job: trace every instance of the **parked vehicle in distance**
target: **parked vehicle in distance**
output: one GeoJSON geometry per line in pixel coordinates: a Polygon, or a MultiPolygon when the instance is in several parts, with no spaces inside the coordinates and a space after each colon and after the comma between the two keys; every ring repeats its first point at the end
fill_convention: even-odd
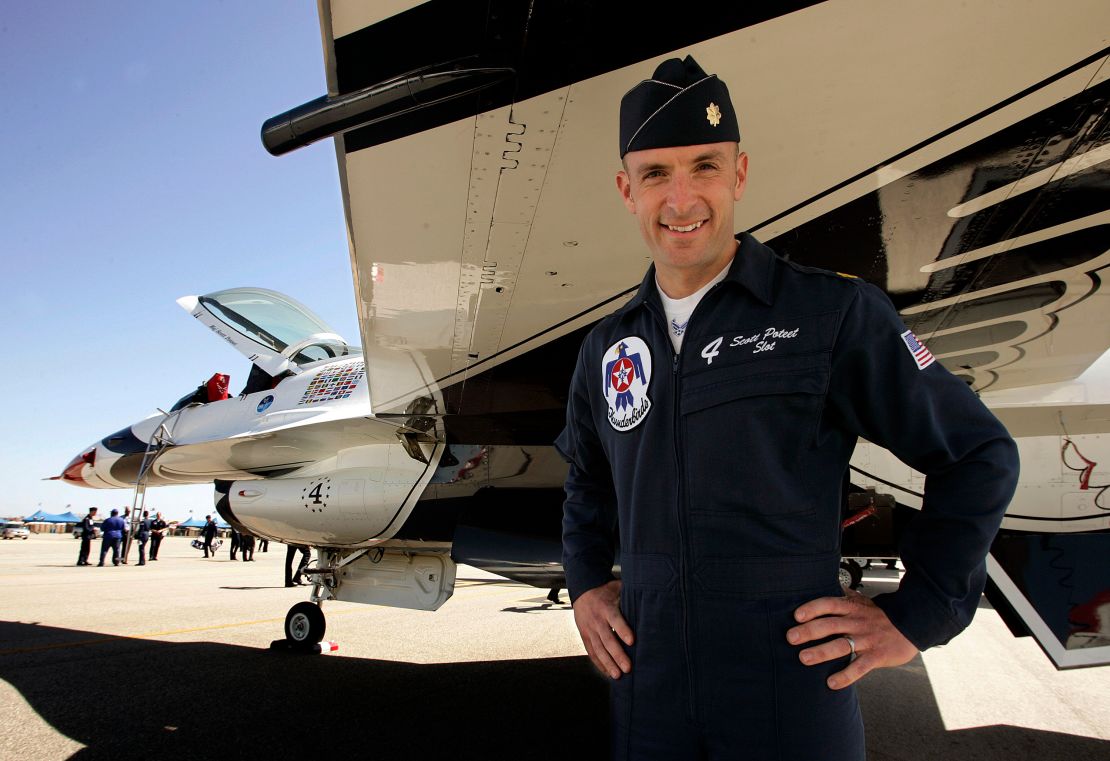
{"type": "Polygon", "coordinates": [[[29,537],[30,533],[29,529],[21,523],[11,522],[5,522],[0,525],[0,533],[3,539],[21,539],[25,540],[29,537]]]}
{"type": "MultiPolygon", "coordinates": [[[[101,533],[100,526],[103,521],[98,521],[94,526],[92,532],[92,539],[98,539],[101,533]]],[[[73,538],[81,538],[84,529],[78,524],[73,531],[73,538]]]]}

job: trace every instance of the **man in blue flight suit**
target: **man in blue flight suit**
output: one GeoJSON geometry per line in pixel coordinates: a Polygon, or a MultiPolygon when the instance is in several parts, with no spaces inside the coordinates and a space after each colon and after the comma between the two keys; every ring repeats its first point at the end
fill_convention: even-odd
{"type": "Polygon", "coordinates": [[[215,558],[215,551],[216,553],[215,543],[217,535],[217,525],[210,515],[206,515],[205,519],[205,523],[201,530],[203,541],[204,558],[208,558],[211,552],[211,557],[215,558]]]}
{"type": "Polygon", "coordinates": [[[970,622],[985,583],[985,555],[1016,485],[1017,459],[1014,441],[965,384],[942,368],[904,326],[882,291],[857,279],[786,262],[747,233],[734,238],[733,211],[747,180],[747,157],[738,147],[739,129],[726,86],[690,58],[668,60],[621,101],[619,191],[654,259],[636,297],[592,330],[580,350],[558,447],[569,463],[564,511],[564,563],[577,626],[592,662],[610,678],[614,758],[859,761],[865,757],[863,728],[853,683],[873,669],[906,663],[920,650],[948,641],[970,622]],[[860,436],[885,447],[927,477],[923,508],[905,534],[901,549],[906,572],[897,591],[871,599],[839,589],[838,576],[842,485],[856,440],[860,436]],[[612,575],[616,534],[621,548],[621,581],[612,575]]]}
{"type": "Polygon", "coordinates": [[[93,535],[96,516],[98,509],[97,507],[90,507],[88,514],[80,521],[81,531],[79,554],[76,566],[90,566],[89,557],[91,549],[91,542],[93,535]]]}
{"type": "Polygon", "coordinates": [[[150,524],[151,533],[150,538],[151,543],[150,560],[157,561],[160,545],[164,537],[164,533],[169,525],[163,518],[161,512],[156,512],[156,517],[150,524]]]}
{"type": "Polygon", "coordinates": [[[146,564],[146,547],[147,541],[151,538],[152,522],[149,516],[149,511],[144,510],[142,514],[142,518],[136,530],[135,538],[139,546],[139,558],[138,565],[142,566],[146,564]]]}
{"type": "Polygon", "coordinates": [[[107,551],[111,548],[113,565],[119,566],[120,562],[120,546],[124,533],[127,529],[126,523],[119,515],[119,510],[112,509],[109,518],[104,521],[101,527],[103,538],[98,566],[104,567],[107,551]]]}

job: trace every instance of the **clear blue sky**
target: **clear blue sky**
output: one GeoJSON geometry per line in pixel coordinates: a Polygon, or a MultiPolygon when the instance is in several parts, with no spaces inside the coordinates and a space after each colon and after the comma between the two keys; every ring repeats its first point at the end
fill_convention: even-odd
{"type": "MultiPolygon", "coordinates": [[[[0,17],[0,88],[5,106],[0,124],[0,224],[4,293],[0,308],[8,346],[0,383],[0,442],[3,474],[0,516],[30,514],[40,504],[48,512],[130,504],[130,491],[83,489],[39,479],[56,474],[83,447],[173,402],[217,371],[231,373],[233,390],[246,380],[248,361],[213,339],[174,302],[177,297],[247,284],[283,291],[311,307],[353,344],[359,338],[334,149],[329,140],[278,159],[264,152],[258,135],[264,119],[325,93],[326,87],[316,5],[308,0],[236,2],[9,3],[0,17]]],[[[147,505],[176,517],[212,509],[210,485],[151,489],[147,505]]]]}

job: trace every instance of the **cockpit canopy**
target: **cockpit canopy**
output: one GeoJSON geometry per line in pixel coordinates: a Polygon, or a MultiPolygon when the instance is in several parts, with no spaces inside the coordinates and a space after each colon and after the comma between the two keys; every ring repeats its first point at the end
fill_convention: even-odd
{"type": "Polygon", "coordinates": [[[195,317],[245,355],[258,367],[273,377],[288,371],[297,372],[299,367],[317,361],[361,353],[359,347],[351,347],[328,325],[304,305],[281,293],[262,288],[243,287],[223,290],[200,296],[189,296],[178,299],[178,303],[195,317]]]}

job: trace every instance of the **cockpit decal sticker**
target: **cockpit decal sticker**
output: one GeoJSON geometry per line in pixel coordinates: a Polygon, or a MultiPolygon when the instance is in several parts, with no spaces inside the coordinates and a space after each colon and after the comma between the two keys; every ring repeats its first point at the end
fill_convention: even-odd
{"type": "Polygon", "coordinates": [[[325,368],[310,381],[298,405],[304,405],[349,398],[358,384],[365,375],[365,364],[362,360],[333,367],[325,368]]]}

